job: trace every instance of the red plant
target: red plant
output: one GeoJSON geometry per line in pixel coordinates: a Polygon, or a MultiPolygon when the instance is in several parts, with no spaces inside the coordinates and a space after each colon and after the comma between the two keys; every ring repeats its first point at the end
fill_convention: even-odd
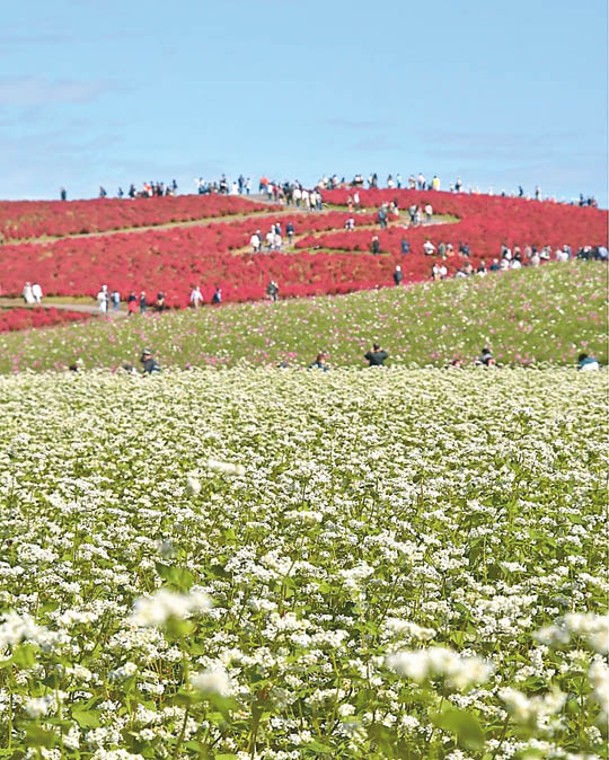
{"type": "Polygon", "coordinates": [[[86,320],[91,318],[91,314],[54,308],[27,308],[11,308],[0,311],[0,332],[18,331],[36,328],[54,326],[67,323],[86,320]]]}
{"type": "MultiPolygon", "coordinates": [[[[472,265],[499,256],[501,244],[524,247],[529,245],[558,247],[568,243],[575,251],[583,245],[598,245],[606,242],[607,212],[552,203],[491,196],[396,190],[360,191],[361,202],[370,212],[354,214],[355,230],[345,231],[348,212],[311,213],[279,209],[255,216],[205,224],[70,238],[44,243],[8,244],[0,247],[1,294],[20,295],[24,281],[36,279],[48,295],[78,296],[87,295],[94,298],[102,283],[119,290],[124,299],[131,289],[137,293],[144,289],[152,300],[162,290],[170,307],[186,307],[192,286],[198,284],[209,301],[217,285],[222,287],[224,301],[263,300],[269,279],[278,281],[282,298],[347,292],[392,284],[392,274],[398,262],[403,268],[404,283],[428,279],[434,258],[423,255],[422,245],[428,236],[437,249],[441,243],[452,244],[455,254],[447,263],[451,274],[464,262],[457,253],[460,241],[470,244],[472,265]],[[284,231],[289,220],[293,221],[297,238],[297,251],[251,254],[249,243],[251,234],[259,229],[264,236],[273,223],[280,222],[284,231]],[[406,228],[410,204],[424,205],[431,200],[435,213],[456,216],[459,222],[406,228]],[[389,229],[379,229],[375,211],[382,202],[397,201],[401,218],[390,217],[389,229]],[[379,236],[381,255],[375,256],[369,252],[373,233],[379,236]],[[406,237],[413,253],[401,255],[401,237],[406,237]]],[[[113,203],[143,212],[166,200],[172,202],[182,198],[163,198],[138,201],[83,201],[92,209],[113,203]]],[[[347,203],[348,189],[325,192],[325,201],[335,204],[347,203]]],[[[209,195],[202,201],[222,204],[233,200],[251,207],[245,199],[209,195]]],[[[201,203],[200,196],[184,196],[196,205],[201,203]]],[[[144,215],[131,221],[138,226],[144,225],[144,215]]]]}

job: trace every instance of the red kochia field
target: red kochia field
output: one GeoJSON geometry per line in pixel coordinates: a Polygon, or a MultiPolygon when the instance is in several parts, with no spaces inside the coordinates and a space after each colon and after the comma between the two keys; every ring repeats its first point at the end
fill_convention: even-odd
{"type": "MultiPolygon", "coordinates": [[[[182,196],[137,200],[101,200],[70,202],[46,202],[0,203],[0,226],[8,243],[0,247],[0,285],[2,295],[20,295],[25,280],[40,282],[46,295],[94,297],[102,283],[120,290],[124,298],[130,290],[147,292],[152,300],[160,290],[165,292],[169,306],[186,307],[192,285],[199,284],[208,300],[216,286],[222,287],[225,302],[262,299],[269,279],[278,281],[283,297],[344,293],[392,284],[392,274],[398,262],[403,268],[406,283],[428,279],[433,259],[422,254],[423,241],[451,243],[457,252],[460,241],[469,243],[474,266],[483,257],[488,263],[500,254],[501,244],[558,248],[567,243],[576,251],[580,246],[607,244],[607,211],[504,197],[400,190],[359,191],[366,213],[350,214],[345,211],[303,212],[255,203],[244,198],[220,196],[182,196]],[[279,252],[252,254],[249,248],[250,234],[259,229],[263,237],[274,222],[280,222],[283,230],[290,219],[296,228],[295,247],[279,252]],[[459,221],[406,229],[410,204],[424,205],[430,201],[435,215],[450,215],[459,221]],[[378,229],[375,210],[384,202],[397,201],[401,216],[390,218],[389,230],[378,229]],[[369,251],[372,235],[379,234],[382,254],[374,257],[369,251]],[[413,253],[402,256],[399,245],[403,236],[409,241],[413,253]],[[345,220],[353,215],[356,230],[345,232],[345,220]],[[44,235],[55,239],[33,239],[15,242],[17,238],[40,238],[44,235]],[[111,232],[116,229],[136,228],[127,232],[111,232]]],[[[331,206],[346,206],[349,190],[326,191],[324,201],[331,206]]],[[[464,261],[457,254],[447,264],[452,275],[464,261]]]]}

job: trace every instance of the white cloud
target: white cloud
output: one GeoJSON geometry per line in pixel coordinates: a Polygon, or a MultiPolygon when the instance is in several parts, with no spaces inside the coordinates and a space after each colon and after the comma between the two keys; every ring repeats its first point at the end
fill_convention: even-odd
{"type": "Polygon", "coordinates": [[[44,77],[25,76],[21,77],[10,77],[0,78],[0,107],[14,106],[27,107],[46,105],[58,103],[79,103],[90,102],[112,90],[116,90],[116,84],[101,80],[93,81],[81,81],[70,79],[61,79],[51,80],[44,77]]]}

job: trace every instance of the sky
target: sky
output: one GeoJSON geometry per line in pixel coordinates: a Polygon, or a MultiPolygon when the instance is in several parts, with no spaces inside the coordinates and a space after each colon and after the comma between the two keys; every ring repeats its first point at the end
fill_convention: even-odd
{"type": "Polygon", "coordinates": [[[312,187],[321,176],[378,175],[383,186],[389,174],[439,176],[444,190],[460,176],[464,189],[515,193],[519,185],[531,196],[537,184],[543,196],[569,201],[584,193],[608,208],[608,25],[606,0],[435,0],[431,2],[340,0],[310,3],[299,0],[24,0],[3,4],[0,37],[0,199],[58,199],[62,185],[71,199],[96,197],[102,184],[110,197],[133,183],[177,181],[180,194],[196,192],[196,179],[251,177],[255,188],[262,173],[274,181],[295,180],[312,187]]]}

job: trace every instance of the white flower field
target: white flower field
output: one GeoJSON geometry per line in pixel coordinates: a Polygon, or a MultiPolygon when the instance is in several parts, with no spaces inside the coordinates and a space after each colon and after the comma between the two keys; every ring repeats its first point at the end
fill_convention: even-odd
{"type": "Polygon", "coordinates": [[[290,370],[169,371],[150,378],[99,372],[0,378],[0,758],[111,760],[127,758],[208,758],[212,760],[386,759],[502,760],[509,758],[606,758],[609,703],[607,531],[607,374],[556,370],[290,370]]]}

